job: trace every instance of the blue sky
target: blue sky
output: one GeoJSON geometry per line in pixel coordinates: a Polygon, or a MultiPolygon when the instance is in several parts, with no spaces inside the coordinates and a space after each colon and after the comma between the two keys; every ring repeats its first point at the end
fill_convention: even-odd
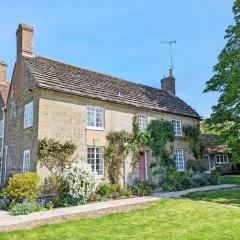
{"type": "Polygon", "coordinates": [[[212,67],[217,61],[217,56],[225,44],[224,38],[225,30],[233,21],[232,8],[233,0],[109,0],[72,0],[64,1],[48,0],[35,1],[25,0],[19,1],[15,0],[1,1],[0,27],[1,31],[0,38],[0,59],[9,63],[8,76],[10,80],[16,53],[15,33],[18,23],[23,22],[31,25],[35,28],[34,37],[34,52],[41,55],[76,65],[152,86],[160,88],[160,79],[167,74],[170,63],[169,49],[167,45],[161,44],[162,40],[177,40],[177,44],[174,48],[174,74],[176,78],[176,94],[198,111],[203,117],[207,117],[211,112],[211,106],[216,103],[218,95],[214,93],[202,94],[206,82],[212,75],[212,67]]]}

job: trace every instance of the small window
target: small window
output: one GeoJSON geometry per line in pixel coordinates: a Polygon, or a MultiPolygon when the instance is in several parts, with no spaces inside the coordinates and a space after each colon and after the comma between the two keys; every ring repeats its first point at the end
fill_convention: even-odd
{"type": "Polygon", "coordinates": [[[32,126],[33,124],[33,101],[29,103],[24,106],[24,129],[32,126]]]}
{"type": "Polygon", "coordinates": [[[103,129],[104,127],[104,109],[100,107],[87,106],[87,127],[92,128],[99,129],[103,129]]]}
{"type": "Polygon", "coordinates": [[[184,171],[185,168],[184,163],[184,153],[183,149],[174,149],[173,152],[174,158],[176,162],[176,167],[177,171],[184,171]]]}
{"type": "Polygon", "coordinates": [[[103,147],[88,147],[87,150],[87,160],[88,164],[90,164],[92,168],[92,170],[98,173],[98,175],[103,176],[104,174],[104,159],[103,154],[104,150],[103,147]]]}
{"type": "Polygon", "coordinates": [[[145,114],[140,114],[138,115],[139,129],[143,131],[144,130],[147,128],[147,115],[145,114]]]}
{"type": "Polygon", "coordinates": [[[3,120],[1,120],[0,123],[0,138],[3,138],[3,126],[4,128],[3,124],[3,120]]]}
{"type": "Polygon", "coordinates": [[[216,163],[228,163],[228,155],[216,155],[216,163]]]}
{"type": "Polygon", "coordinates": [[[30,170],[30,150],[24,150],[23,159],[23,173],[29,172],[30,170]]]}
{"type": "Polygon", "coordinates": [[[174,129],[175,136],[182,136],[182,124],[180,120],[172,120],[173,129],[174,129]]]}

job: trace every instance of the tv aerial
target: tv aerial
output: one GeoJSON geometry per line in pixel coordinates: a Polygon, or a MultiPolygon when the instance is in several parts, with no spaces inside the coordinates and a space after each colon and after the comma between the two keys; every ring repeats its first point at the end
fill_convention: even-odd
{"type": "Polygon", "coordinates": [[[170,56],[170,65],[171,63],[170,68],[173,69],[173,58],[172,45],[177,43],[177,41],[175,40],[171,41],[163,41],[160,43],[165,44],[169,44],[170,56]]]}

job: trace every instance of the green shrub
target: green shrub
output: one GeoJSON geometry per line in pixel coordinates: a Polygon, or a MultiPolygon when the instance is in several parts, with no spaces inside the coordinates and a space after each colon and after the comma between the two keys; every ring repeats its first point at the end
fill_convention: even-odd
{"type": "Polygon", "coordinates": [[[83,197],[75,198],[68,194],[60,194],[59,199],[56,200],[54,204],[55,207],[65,207],[76,206],[84,204],[87,202],[87,199],[83,197]]]}
{"type": "Polygon", "coordinates": [[[133,193],[136,195],[141,196],[145,196],[150,195],[153,190],[156,186],[156,184],[155,184],[150,180],[145,180],[143,181],[137,180],[135,185],[132,188],[133,193]]]}
{"type": "Polygon", "coordinates": [[[110,198],[116,198],[119,194],[120,190],[120,186],[117,184],[115,184],[103,183],[99,185],[97,190],[97,194],[101,196],[101,197],[110,198]]]}
{"type": "Polygon", "coordinates": [[[166,175],[163,180],[163,183],[160,185],[164,192],[165,191],[174,191],[181,190],[193,187],[194,185],[194,183],[193,178],[191,174],[186,172],[178,172],[173,170],[166,172],[166,175]]]}
{"type": "Polygon", "coordinates": [[[10,205],[9,204],[8,211],[9,211],[11,215],[25,215],[34,212],[39,211],[44,209],[44,208],[38,205],[36,201],[30,201],[25,199],[21,202],[18,202],[13,200],[10,205]]]}
{"type": "Polygon", "coordinates": [[[6,195],[11,197],[12,198],[17,200],[22,199],[35,200],[37,199],[39,195],[40,183],[40,178],[37,173],[19,173],[9,178],[8,183],[6,187],[3,191],[6,195]]]}
{"type": "Polygon", "coordinates": [[[63,183],[61,177],[56,175],[51,175],[46,178],[45,178],[43,183],[41,187],[41,192],[46,195],[52,196],[53,198],[54,199],[58,199],[59,197],[60,192],[62,191],[63,183]]]}
{"type": "Polygon", "coordinates": [[[163,190],[164,191],[177,191],[196,187],[203,186],[220,184],[221,182],[220,174],[216,172],[210,173],[201,173],[195,174],[193,175],[187,172],[186,172],[169,171],[164,178],[162,184],[161,182],[160,186],[163,190]]]}

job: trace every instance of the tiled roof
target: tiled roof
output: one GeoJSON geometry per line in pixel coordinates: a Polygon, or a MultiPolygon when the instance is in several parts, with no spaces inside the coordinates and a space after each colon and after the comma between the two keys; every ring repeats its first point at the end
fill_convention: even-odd
{"type": "Polygon", "coordinates": [[[217,136],[214,134],[202,134],[201,136],[205,151],[205,153],[212,154],[222,154],[227,153],[229,152],[227,147],[226,145],[217,143],[216,138],[217,136]]]}
{"type": "Polygon", "coordinates": [[[110,102],[129,105],[141,108],[175,114],[199,119],[200,117],[196,111],[194,110],[181,99],[169,93],[156,88],[151,87],[129,81],[123,80],[119,78],[81,68],[39,56],[30,57],[24,56],[23,60],[32,73],[37,82],[37,86],[43,88],[84,97],[97,99],[110,102]]]}

